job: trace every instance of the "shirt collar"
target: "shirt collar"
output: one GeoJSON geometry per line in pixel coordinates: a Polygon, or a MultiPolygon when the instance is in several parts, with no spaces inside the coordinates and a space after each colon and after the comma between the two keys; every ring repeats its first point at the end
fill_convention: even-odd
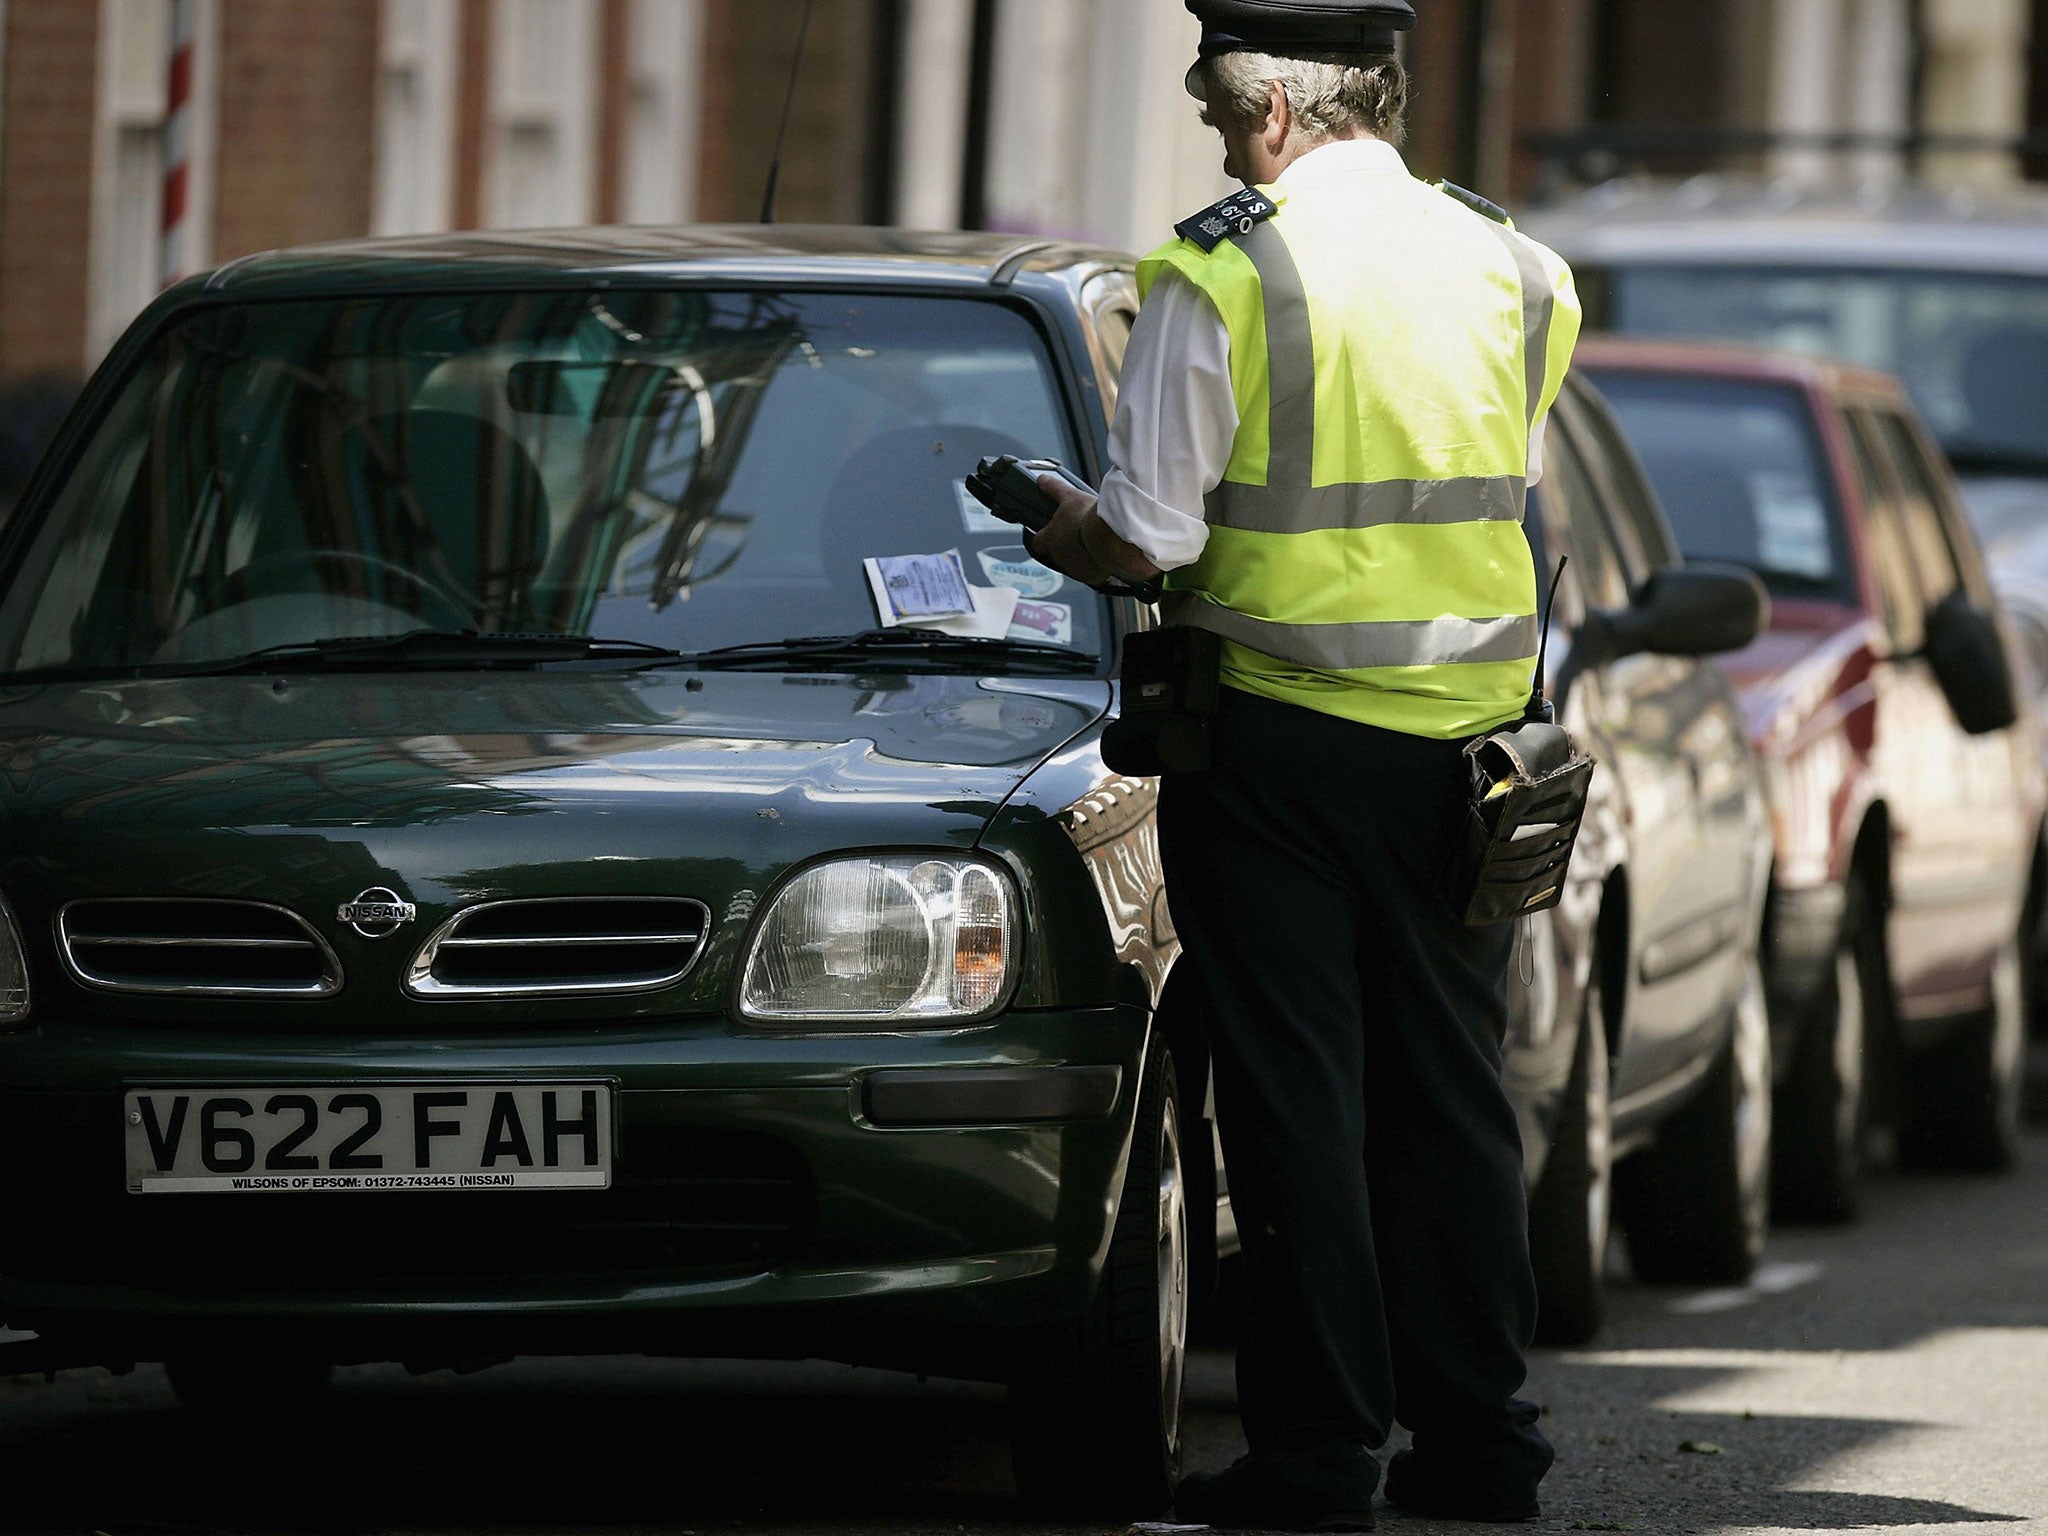
{"type": "Polygon", "coordinates": [[[1286,187],[1310,185],[1344,176],[1362,174],[1407,174],[1407,167],[1398,149],[1387,141],[1371,138],[1333,140],[1310,151],[1287,167],[1277,179],[1277,185],[1286,187]]]}

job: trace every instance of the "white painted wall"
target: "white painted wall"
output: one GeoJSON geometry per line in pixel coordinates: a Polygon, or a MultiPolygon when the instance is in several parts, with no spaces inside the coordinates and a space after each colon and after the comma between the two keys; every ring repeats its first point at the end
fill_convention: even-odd
{"type": "MultiPolygon", "coordinates": [[[[1854,131],[1885,135],[1903,134],[1913,127],[1912,79],[1913,47],[1910,0],[1856,0],[1854,27],[1849,40],[1847,125],[1854,131]]],[[[1870,151],[1851,156],[1852,175],[1862,184],[1883,186],[1898,183],[1904,176],[1905,157],[1898,152],[1870,151]]]]}
{"type": "MultiPolygon", "coordinates": [[[[1929,52],[1922,108],[1928,130],[2009,137],[2025,132],[2027,112],[2027,59],[2031,17],[2025,0],[1926,0],[1922,19],[1929,52]]],[[[2014,156],[2005,153],[1934,155],[1927,163],[1929,177],[1954,183],[1992,185],[2017,180],[2020,171],[2014,156]]]]}
{"type": "MultiPolygon", "coordinates": [[[[1771,73],[1768,126],[1776,132],[1821,132],[1841,127],[1840,109],[1843,62],[1842,41],[1848,20],[1845,0],[1779,0],[1776,10],[1776,32],[1768,54],[1771,73]]],[[[1816,150],[1790,149],[1777,152],[1773,168],[1777,175],[1796,182],[1811,184],[1825,182],[1832,173],[1831,157],[1816,150]]]]}
{"type": "Polygon", "coordinates": [[[630,11],[626,66],[628,97],[623,147],[622,218],[634,224],[679,224],[695,219],[700,185],[705,21],[705,0],[634,0],[630,11]]]}
{"type": "Polygon", "coordinates": [[[907,15],[897,141],[896,223],[910,228],[947,229],[959,227],[973,31],[973,0],[911,0],[907,15]]]}
{"type": "Polygon", "coordinates": [[[1147,251],[1169,237],[1174,224],[1235,187],[1221,172],[1221,144],[1200,119],[1181,82],[1196,53],[1200,27],[1177,0],[1003,0],[999,13],[989,175],[991,222],[1002,228],[1083,238],[1130,251],[1147,251]]]}
{"type": "Polygon", "coordinates": [[[599,8],[595,0],[499,0],[493,17],[489,123],[484,170],[484,219],[488,225],[505,229],[585,224],[593,219],[596,181],[599,8]]]}
{"type": "Polygon", "coordinates": [[[384,0],[381,22],[372,226],[375,234],[431,233],[449,230],[454,218],[460,34],[460,7],[443,0],[384,0]]]}

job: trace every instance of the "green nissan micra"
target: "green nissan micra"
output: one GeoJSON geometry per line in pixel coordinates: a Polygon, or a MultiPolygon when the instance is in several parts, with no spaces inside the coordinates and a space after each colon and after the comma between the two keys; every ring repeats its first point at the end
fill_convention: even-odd
{"type": "Polygon", "coordinates": [[[1094,478],[1135,295],[1120,257],[1041,241],[781,228],[387,240],[253,258],[174,288],[140,319],[92,383],[0,542],[0,1324],[33,1332],[37,1365],[163,1360],[193,1402],[314,1385],[334,1363],[397,1359],[425,1368],[545,1351],[816,1356],[1010,1381],[1023,1486],[1163,1506],[1175,1469],[1187,1305],[1220,1245],[1200,1040],[1163,995],[1174,952],[1153,831],[1154,784],[1106,771],[1099,752],[1118,637],[1147,616],[1040,568],[963,486],[985,454],[1054,454],[1094,478]]]}

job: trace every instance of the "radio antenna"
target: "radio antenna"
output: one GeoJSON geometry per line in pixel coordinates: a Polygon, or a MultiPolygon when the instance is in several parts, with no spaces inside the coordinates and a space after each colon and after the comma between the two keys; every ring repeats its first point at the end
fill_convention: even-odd
{"type": "Polygon", "coordinates": [[[783,110],[768,177],[760,222],[766,225],[774,223],[784,146],[816,0],[806,0],[783,110]]]}
{"type": "Polygon", "coordinates": [[[1554,718],[1553,706],[1544,696],[1547,662],[1547,648],[1559,584],[1569,561],[1569,556],[1561,556],[1556,569],[1542,620],[1538,654],[1531,696],[1524,719],[1550,721],[1554,718]]]}

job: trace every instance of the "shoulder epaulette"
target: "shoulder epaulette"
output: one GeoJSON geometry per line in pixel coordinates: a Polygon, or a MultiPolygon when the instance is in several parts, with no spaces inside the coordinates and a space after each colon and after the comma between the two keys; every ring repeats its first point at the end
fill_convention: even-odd
{"type": "Polygon", "coordinates": [[[1505,209],[1473,192],[1446,181],[1440,181],[1433,184],[1439,191],[1471,210],[1495,222],[1513,229],[1513,220],[1505,209]]]}
{"type": "Polygon", "coordinates": [[[1256,188],[1248,188],[1223,199],[1175,226],[1176,233],[1206,253],[1212,252],[1226,238],[1250,234],[1256,225],[1274,216],[1278,206],[1256,188]]]}

